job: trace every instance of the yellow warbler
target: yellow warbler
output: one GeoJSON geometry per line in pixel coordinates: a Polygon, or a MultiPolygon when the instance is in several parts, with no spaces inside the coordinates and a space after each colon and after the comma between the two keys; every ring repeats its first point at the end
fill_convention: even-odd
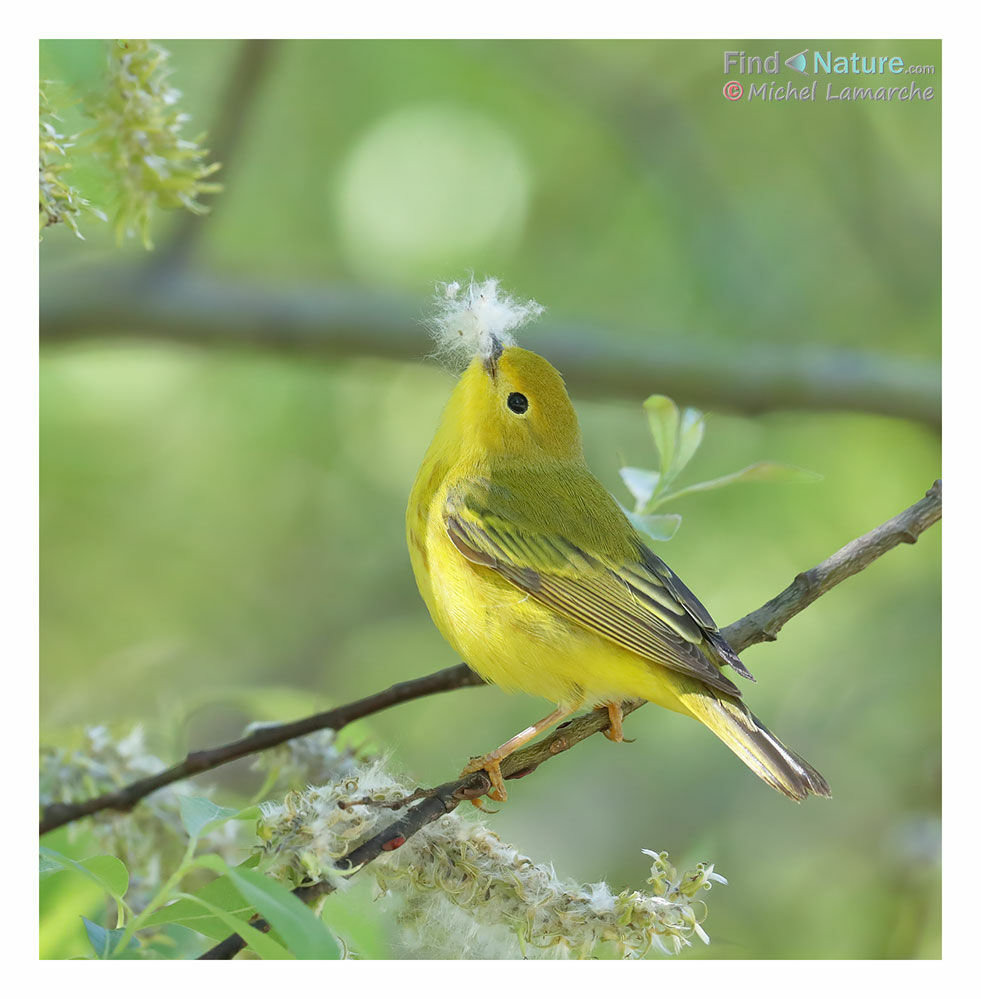
{"type": "Polygon", "coordinates": [[[443,636],[477,673],[504,688],[543,696],[558,708],[484,757],[474,758],[463,773],[486,769],[493,784],[492,798],[506,799],[499,762],[519,746],[581,707],[607,706],[610,715],[609,738],[622,741],[620,702],[639,697],[700,720],[763,780],[795,801],[812,794],[831,796],[827,782],[813,767],[774,737],[741,701],[739,688],[721,672],[722,666],[753,679],[697,598],[650,548],[585,464],[577,418],[559,373],[542,356],[510,344],[505,325],[489,335],[481,329],[481,348],[456,385],[417,477],[407,508],[407,539],[417,585],[443,636]]]}

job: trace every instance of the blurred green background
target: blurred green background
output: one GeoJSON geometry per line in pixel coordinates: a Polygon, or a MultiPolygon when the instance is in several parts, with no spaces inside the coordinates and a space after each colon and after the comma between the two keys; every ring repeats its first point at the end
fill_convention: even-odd
{"type": "MultiPolygon", "coordinates": [[[[675,340],[733,354],[800,347],[867,351],[934,371],[940,352],[940,103],[733,103],[722,98],[722,52],[816,49],[892,56],[938,69],[916,83],[940,89],[940,42],[803,41],[712,41],[307,41],[274,43],[243,63],[240,41],[165,41],[194,134],[240,113],[242,123],[219,178],[227,186],[205,219],[159,218],[150,255],[134,242],[118,248],[106,224],[85,223],[86,242],[49,228],[41,247],[42,300],[82,283],[97,292],[107,268],[157,266],[180,233],[182,272],[300,295],[313,285],[404,304],[411,341],[361,357],[356,340],[332,354],[144,339],[138,322],[46,340],[41,310],[41,733],[55,745],[84,723],[143,724],[164,759],[236,736],[263,702],[269,718],[293,718],[459,661],[438,635],[415,588],[404,543],[404,503],[454,377],[428,362],[420,320],[435,281],[493,273],[510,292],[545,303],[552,330],[586,324],[612,343],[675,340]],[[225,92],[237,65],[255,85],[234,113],[225,92]]],[[[526,854],[580,881],[643,886],[643,848],[667,849],[675,862],[710,860],[730,881],[710,896],[711,947],[693,946],[686,958],[939,958],[940,684],[940,531],[936,528],[833,591],[788,625],[777,642],[745,653],[758,682],[746,695],[755,713],[827,776],[836,797],[795,806],[766,787],[699,725],[650,707],[628,719],[629,745],[594,738],[523,783],[489,824],[526,854]]],[[[723,474],[762,458],[785,461],[823,474],[816,485],[747,484],[678,501],[682,530],[658,550],[724,624],[759,606],[803,570],[918,499],[941,471],[937,427],[871,413],[781,409],[751,415],[704,406],[712,416],[687,480],[723,474]]],[[[410,780],[436,784],[544,713],[544,703],[486,688],[435,696],[370,718],[366,729],[410,780]]],[[[593,472],[625,503],[619,465],[655,465],[641,400],[666,388],[653,379],[645,392],[595,392],[584,378],[571,383],[593,472]]],[[[105,61],[99,42],[42,42],[41,73],[80,94],[95,83],[105,61]]],[[[346,897],[380,925],[370,956],[402,956],[395,932],[362,891],[346,897]]],[[[82,953],[81,930],[54,906],[48,957],[82,953]]],[[[229,800],[255,789],[256,777],[237,764],[212,775],[229,800]]],[[[95,203],[112,203],[97,172],[80,163],[73,179],[95,203]]]]}

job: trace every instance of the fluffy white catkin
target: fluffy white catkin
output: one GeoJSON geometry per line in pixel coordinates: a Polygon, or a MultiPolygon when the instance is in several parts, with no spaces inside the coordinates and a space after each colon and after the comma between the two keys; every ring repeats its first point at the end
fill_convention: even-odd
{"type": "Polygon", "coordinates": [[[464,288],[458,281],[437,286],[436,310],[428,325],[435,343],[434,356],[454,367],[465,367],[476,355],[487,359],[495,350],[515,344],[513,332],[541,314],[545,308],[533,300],[523,301],[513,298],[500,289],[498,279],[490,277],[481,282],[470,279],[464,288]]]}
{"type": "MultiPolygon", "coordinates": [[[[709,864],[699,864],[683,874],[669,863],[667,853],[644,850],[652,861],[648,892],[626,889],[616,893],[605,883],[583,885],[558,877],[551,864],[535,863],[484,826],[452,813],[423,828],[412,838],[375,859],[365,870],[386,897],[399,900],[399,920],[419,954],[456,957],[591,956],[604,951],[621,957],[640,957],[653,949],[675,955],[695,937],[706,943],[704,894],[714,882],[726,882],[709,864]]],[[[326,880],[341,890],[349,881],[335,865],[351,849],[392,821],[392,811],[378,806],[406,795],[407,785],[388,773],[382,760],[351,771],[345,779],[287,794],[283,802],[265,804],[258,828],[264,856],[264,870],[291,885],[326,880]],[[366,798],[375,804],[356,804],[351,800],[366,798]]]]}

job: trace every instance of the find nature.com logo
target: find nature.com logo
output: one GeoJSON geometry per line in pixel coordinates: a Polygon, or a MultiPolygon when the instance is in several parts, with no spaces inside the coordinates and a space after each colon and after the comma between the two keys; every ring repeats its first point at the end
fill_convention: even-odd
{"type": "Polygon", "coordinates": [[[932,101],[936,94],[933,86],[920,87],[916,81],[903,82],[896,77],[934,75],[936,68],[932,65],[907,64],[901,55],[869,56],[853,52],[846,55],[835,53],[831,50],[813,50],[806,48],[782,60],[779,48],[766,56],[749,55],[743,50],[723,52],[723,71],[725,76],[777,76],[784,66],[805,78],[813,77],[810,83],[802,81],[800,86],[775,80],[752,80],[728,79],[722,86],[722,97],[732,102],[741,101],[745,95],[747,101],[788,102],[822,100],[826,102],[909,102],[932,101]],[[864,85],[820,79],[826,77],[858,77],[864,85]]]}

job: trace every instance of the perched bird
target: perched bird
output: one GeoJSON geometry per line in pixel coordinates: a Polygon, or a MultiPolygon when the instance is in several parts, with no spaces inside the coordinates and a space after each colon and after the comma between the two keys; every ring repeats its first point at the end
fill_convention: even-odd
{"type": "Polygon", "coordinates": [[[586,465],[577,418],[560,375],[543,357],[515,345],[509,331],[541,309],[534,303],[520,304],[499,295],[494,279],[471,287],[460,301],[458,285],[449,286],[440,326],[443,340],[457,338],[462,350],[474,355],[452,393],[412,489],[407,511],[408,546],[418,587],[442,635],[477,673],[504,688],[538,695],[556,704],[556,710],[484,756],[473,759],[463,773],[487,770],[496,800],[505,800],[500,760],[547,728],[581,708],[606,706],[609,713],[608,737],[622,741],[622,701],[640,697],[701,721],[763,780],[792,799],[831,794],[827,782],[810,764],[778,740],[745,706],[735,683],[722,672],[727,667],[742,677],[753,679],[699,600],[649,546],[586,465]]]}

